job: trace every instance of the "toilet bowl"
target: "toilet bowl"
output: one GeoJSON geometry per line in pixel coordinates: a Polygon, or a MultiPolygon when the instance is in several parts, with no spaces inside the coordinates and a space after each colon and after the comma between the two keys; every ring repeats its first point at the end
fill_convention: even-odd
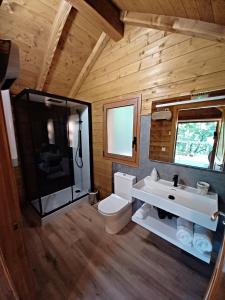
{"type": "Polygon", "coordinates": [[[133,185],[136,181],[136,178],[137,177],[122,173],[118,172],[114,174],[114,186],[115,194],[112,194],[108,197],[102,200],[98,205],[98,211],[103,217],[106,232],[111,234],[115,234],[122,230],[130,221],[132,216],[132,203],[133,201],[131,195],[131,189],[133,185]]]}

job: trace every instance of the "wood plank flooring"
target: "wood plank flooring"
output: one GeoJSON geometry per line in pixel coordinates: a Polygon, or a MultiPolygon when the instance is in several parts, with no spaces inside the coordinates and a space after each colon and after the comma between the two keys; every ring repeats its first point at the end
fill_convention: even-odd
{"type": "Polygon", "coordinates": [[[25,241],[36,281],[37,300],[41,300],[110,299],[116,300],[151,299],[159,300],[170,299],[202,299],[207,287],[212,267],[190,256],[163,240],[131,222],[120,234],[112,236],[104,232],[103,222],[96,210],[87,203],[81,203],[66,214],[57,216],[47,224],[41,227],[34,226],[31,216],[25,225],[25,241]]]}

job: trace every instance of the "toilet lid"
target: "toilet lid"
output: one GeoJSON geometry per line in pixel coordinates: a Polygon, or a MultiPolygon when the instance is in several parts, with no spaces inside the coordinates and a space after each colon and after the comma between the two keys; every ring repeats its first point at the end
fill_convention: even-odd
{"type": "Polygon", "coordinates": [[[110,196],[101,201],[98,205],[98,210],[103,213],[106,214],[113,214],[117,213],[125,207],[128,203],[128,202],[126,199],[122,198],[121,197],[114,194],[111,194],[110,196]]]}

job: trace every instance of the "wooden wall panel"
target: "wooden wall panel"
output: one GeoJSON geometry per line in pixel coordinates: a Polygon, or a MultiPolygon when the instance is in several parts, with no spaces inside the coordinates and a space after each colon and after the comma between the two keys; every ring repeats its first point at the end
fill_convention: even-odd
{"type": "Polygon", "coordinates": [[[35,288],[33,280],[31,267],[30,267],[26,251],[23,239],[22,218],[19,206],[19,199],[13,167],[11,161],[10,153],[5,122],[1,96],[0,94],[0,139],[1,143],[0,152],[0,195],[1,199],[0,204],[0,252],[2,251],[6,265],[16,289],[20,300],[34,300],[34,296],[35,288]]]}
{"type": "Polygon", "coordinates": [[[100,189],[103,196],[111,193],[112,189],[112,167],[111,163],[103,158],[103,104],[113,102],[137,95],[142,95],[142,115],[151,113],[151,105],[152,101],[172,97],[187,95],[193,92],[211,90],[225,88],[225,45],[202,39],[187,36],[179,34],[173,34],[151,29],[142,29],[130,26],[126,26],[125,36],[122,40],[116,43],[110,40],[78,93],[77,98],[88,101],[93,102],[93,136],[94,158],[94,178],[96,187],[100,189]]]}
{"type": "Polygon", "coordinates": [[[4,258],[0,247],[0,283],[1,281],[0,288],[0,299],[5,300],[19,300],[19,297],[14,285],[8,269],[4,258]]]}

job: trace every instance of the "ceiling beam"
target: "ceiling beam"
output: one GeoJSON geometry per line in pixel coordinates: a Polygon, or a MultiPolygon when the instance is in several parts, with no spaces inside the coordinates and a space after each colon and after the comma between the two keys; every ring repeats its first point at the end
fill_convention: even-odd
{"type": "Polygon", "coordinates": [[[75,97],[79,90],[82,84],[85,80],[93,66],[103,50],[110,38],[103,32],[97,42],[90,55],[84,65],[70,91],[69,96],[71,98],[75,97]]]}
{"type": "Polygon", "coordinates": [[[39,77],[37,82],[36,89],[41,90],[43,89],[49,70],[52,63],[53,58],[61,35],[68,16],[72,7],[70,3],[65,0],[61,0],[58,10],[53,23],[52,26],[49,39],[47,43],[47,45],[39,77]]]}
{"type": "Polygon", "coordinates": [[[110,36],[114,41],[118,41],[123,37],[124,29],[124,25],[120,19],[120,11],[113,3],[108,0],[66,0],[71,3],[73,7],[86,17],[98,25],[102,30],[104,32],[110,36]]]}
{"type": "Polygon", "coordinates": [[[203,38],[219,42],[225,42],[225,26],[217,24],[196,20],[189,19],[170,16],[159,15],[147,13],[142,13],[126,11],[121,15],[121,20],[126,24],[128,24],[136,26],[152,28],[160,30],[174,32],[203,38]]]}

